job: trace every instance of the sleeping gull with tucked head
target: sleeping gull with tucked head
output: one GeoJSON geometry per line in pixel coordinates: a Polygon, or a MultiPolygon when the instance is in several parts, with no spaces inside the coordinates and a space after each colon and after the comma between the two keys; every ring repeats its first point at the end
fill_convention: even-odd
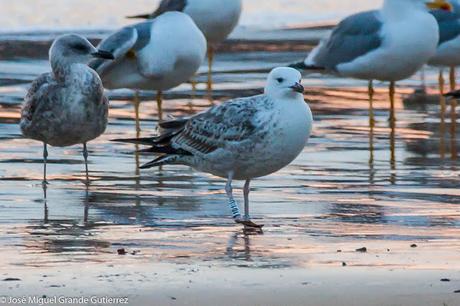
{"type": "Polygon", "coordinates": [[[180,11],[185,13],[191,17],[206,37],[208,44],[208,90],[212,90],[212,65],[214,56],[214,52],[216,45],[224,41],[234,29],[238,23],[242,10],[242,0],[162,0],[158,8],[153,13],[127,17],[130,18],[141,18],[150,19],[155,18],[166,12],[173,11],[180,11]]]}
{"type": "Polygon", "coordinates": [[[162,91],[173,88],[189,80],[197,71],[205,58],[206,50],[206,40],[201,32],[189,16],[180,12],[168,12],[152,20],[125,27],[106,38],[100,43],[99,48],[112,52],[116,59],[110,63],[99,60],[92,62],[90,66],[99,73],[103,81],[105,88],[112,89],[126,88],[136,90],[156,90],[159,116],[162,120],[162,104],[161,95],[162,91]]]}
{"type": "Polygon", "coordinates": [[[227,179],[226,191],[230,207],[235,221],[250,227],[262,227],[251,221],[249,214],[249,202],[250,180],[271,174],[290,164],[303,150],[311,134],[313,118],[309,106],[305,103],[300,73],[294,69],[281,67],[275,69],[269,74],[264,94],[250,97],[232,100],[189,118],[160,123],[163,132],[157,137],[138,139],[116,140],[152,146],[148,151],[163,155],[141,167],[148,168],[165,165],[176,164],[187,165],[199,170],[227,179]],[[242,216],[233,195],[232,188],[232,180],[244,180],[244,216],[242,216]]]}
{"type": "Polygon", "coordinates": [[[439,29],[435,19],[427,10],[438,8],[446,10],[451,10],[450,4],[443,0],[436,0],[428,3],[424,0],[384,0],[382,9],[363,12],[350,16],[339,23],[330,36],[311,52],[304,62],[295,67],[306,69],[318,68],[341,76],[369,80],[369,92],[371,100],[373,91],[372,80],[390,81],[391,118],[394,122],[394,96],[395,82],[409,77],[419,70],[436,52],[439,39],[439,29]]]}
{"type": "Polygon", "coordinates": [[[91,58],[113,59],[113,55],[105,50],[98,50],[86,39],[78,35],[65,35],[56,39],[50,49],[49,56],[52,72],[43,74],[33,82],[28,92],[22,109],[20,125],[22,133],[25,137],[43,142],[44,146],[43,154],[44,158],[44,184],[46,181],[47,145],[63,147],[79,144],[83,144],[83,153],[85,161],[86,175],[88,180],[88,153],[86,143],[100,136],[107,128],[109,101],[104,95],[104,91],[101,80],[95,71],[86,66],[91,58]]]}

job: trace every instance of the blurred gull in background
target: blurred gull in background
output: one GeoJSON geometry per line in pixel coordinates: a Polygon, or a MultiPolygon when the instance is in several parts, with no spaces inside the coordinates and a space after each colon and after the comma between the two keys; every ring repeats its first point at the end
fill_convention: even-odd
{"type": "Polygon", "coordinates": [[[346,77],[369,80],[370,112],[370,119],[373,123],[372,97],[373,93],[372,80],[390,81],[390,94],[391,108],[390,119],[393,124],[395,120],[394,109],[395,82],[409,77],[415,73],[435,55],[439,39],[439,29],[435,18],[429,13],[428,8],[434,9],[451,10],[451,5],[443,0],[437,0],[428,3],[423,0],[385,0],[380,10],[367,11],[353,15],[343,20],[334,30],[330,37],[324,41],[312,51],[305,61],[296,67],[306,69],[320,69],[346,77]]]}
{"type": "Polygon", "coordinates": [[[149,19],[157,17],[166,12],[173,11],[180,11],[189,15],[194,21],[206,37],[208,44],[208,90],[212,90],[212,66],[215,46],[224,41],[234,29],[239,21],[242,9],[242,0],[162,0],[157,10],[150,14],[146,14],[128,17],[131,18],[144,18],[149,19]]]}
{"type": "Polygon", "coordinates": [[[460,4],[458,0],[450,0],[453,7],[451,12],[443,10],[435,10],[431,12],[435,17],[439,25],[440,39],[436,55],[429,60],[428,64],[434,66],[441,68],[439,77],[440,83],[441,95],[444,91],[443,86],[444,85],[444,81],[442,68],[446,67],[450,68],[450,91],[455,90],[456,85],[455,74],[455,67],[460,65],[460,4]]]}
{"type": "Polygon", "coordinates": [[[152,20],[125,27],[106,38],[100,43],[99,48],[112,52],[116,59],[112,62],[106,62],[99,60],[94,61],[91,65],[100,75],[106,88],[111,89],[129,88],[135,90],[157,90],[157,99],[159,119],[163,118],[161,93],[165,90],[173,88],[189,80],[197,71],[205,58],[206,50],[206,41],[204,36],[189,16],[179,12],[168,12],[157,17],[152,20]]]}

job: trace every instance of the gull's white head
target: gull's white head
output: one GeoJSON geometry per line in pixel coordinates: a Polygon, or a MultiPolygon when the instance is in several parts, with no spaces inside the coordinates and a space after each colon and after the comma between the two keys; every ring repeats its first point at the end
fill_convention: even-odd
{"type": "Polygon", "coordinates": [[[50,61],[54,72],[61,70],[66,70],[66,67],[77,63],[84,64],[88,64],[90,60],[95,58],[110,59],[114,59],[114,56],[110,52],[99,50],[95,47],[85,38],[79,35],[73,34],[68,34],[59,37],[54,41],[50,49],[49,54],[50,61]]]}
{"type": "Polygon", "coordinates": [[[286,67],[280,67],[272,70],[268,76],[267,83],[265,89],[265,94],[275,99],[290,98],[292,99],[299,98],[303,99],[304,88],[301,84],[302,77],[299,71],[295,69],[286,67]]]}

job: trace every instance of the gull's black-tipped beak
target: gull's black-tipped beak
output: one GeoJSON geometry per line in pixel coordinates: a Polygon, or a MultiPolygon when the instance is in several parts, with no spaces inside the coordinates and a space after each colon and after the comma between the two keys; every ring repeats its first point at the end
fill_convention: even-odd
{"type": "Polygon", "coordinates": [[[152,15],[150,14],[140,14],[142,15],[128,16],[125,18],[129,19],[151,19],[152,17],[152,15]]]}
{"type": "Polygon", "coordinates": [[[305,89],[304,88],[300,83],[296,83],[296,84],[290,87],[293,91],[300,93],[302,93],[303,94],[305,89]]]}
{"type": "Polygon", "coordinates": [[[102,50],[98,50],[98,51],[91,54],[93,57],[98,58],[110,60],[114,60],[115,59],[114,55],[110,52],[102,50]]]}

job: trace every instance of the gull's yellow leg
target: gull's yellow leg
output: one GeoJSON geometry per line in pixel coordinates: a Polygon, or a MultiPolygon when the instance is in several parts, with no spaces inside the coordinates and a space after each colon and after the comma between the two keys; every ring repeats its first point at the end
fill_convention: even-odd
{"type": "Polygon", "coordinates": [[[395,110],[395,82],[391,80],[389,88],[390,104],[390,118],[389,118],[391,122],[395,122],[396,121],[395,110]]]}
{"type": "Polygon", "coordinates": [[[456,70],[454,66],[450,67],[450,72],[449,76],[450,82],[450,91],[454,91],[456,88],[456,70]]]}
{"type": "Polygon", "coordinates": [[[372,128],[375,126],[375,122],[373,106],[374,90],[373,86],[373,82],[374,81],[370,80],[368,85],[369,103],[369,123],[372,128]]]}
{"type": "Polygon", "coordinates": [[[135,114],[135,121],[136,133],[139,134],[141,130],[140,125],[140,102],[139,91],[136,91],[134,97],[133,104],[134,102],[135,114]]]}
{"type": "Polygon", "coordinates": [[[442,70],[440,70],[439,75],[439,89],[441,97],[440,99],[441,113],[441,121],[444,121],[445,117],[446,105],[446,103],[444,95],[444,87],[445,83],[442,70]]]}
{"type": "Polygon", "coordinates": [[[195,76],[191,78],[190,81],[192,88],[193,95],[195,95],[197,90],[197,83],[198,83],[195,78],[195,76]]]}
{"type": "Polygon", "coordinates": [[[208,76],[207,85],[207,89],[209,93],[212,92],[212,87],[213,83],[212,78],[212,70],[214,58],[214,50],[212,46],[208,46],[208,53],[207,51],[208,57],[208,76]]]}
{"type": "Polygon", "coordinates": [[[163,117],[162,100],[162,91],[157,91],[157,93],[156,98],[158,111],[159,121],[163,121],[163,117]]]}

